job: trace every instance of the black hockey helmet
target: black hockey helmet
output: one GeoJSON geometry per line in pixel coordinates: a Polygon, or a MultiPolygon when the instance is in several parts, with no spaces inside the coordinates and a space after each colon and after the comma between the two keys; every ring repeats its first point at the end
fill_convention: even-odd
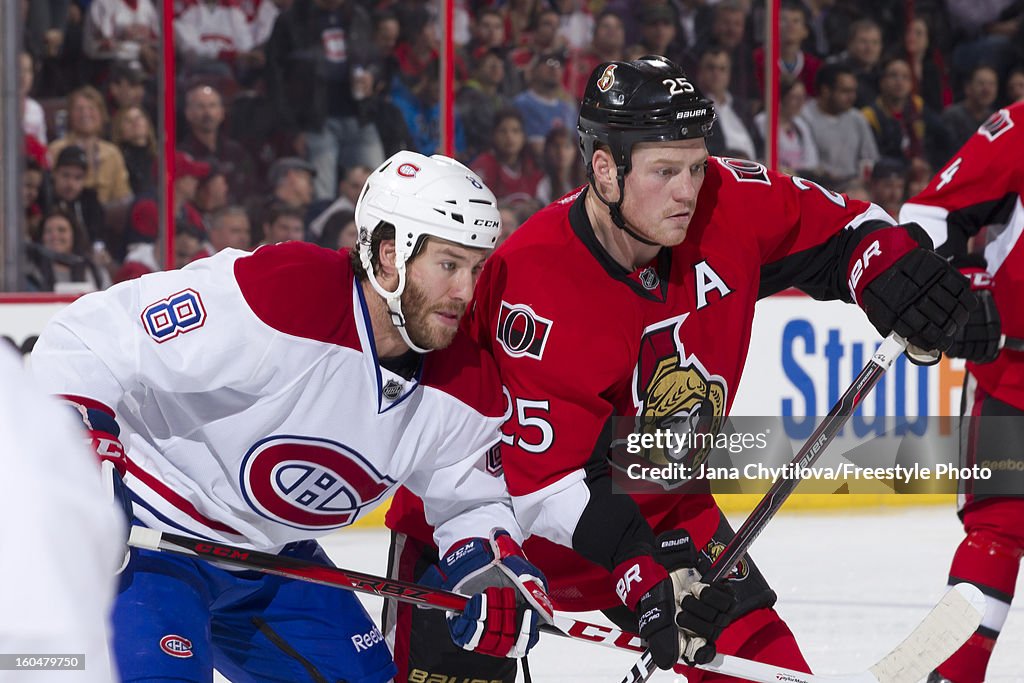
{"type": "Polygon", "coordinates": [[[681,67],[661,56],[648,55],[631,62],[606,62],[598,65],[590,75],[580,110],[578,125],[581,148],[589,173],[596,143],[608,145],[622,176],[630,170],[632,148],[636,143],[680,140],[708,136],[715,120],[714,106],[689,79],[681,67]]]}
{"type": "Polygon", "coordinates": [[[634,145],[641,142],[663,142],[706,137],[710,132],[716,117],[713,104],[689,79],[682,68],[662,56],[649,55],[630,62],[605,62],[597,66],[590,75],[581,105],[578,123],[580,146],[586,164],[587,176],[596,195],[609,209],[614,224],[640,242],[650,245],[655,244],[628,227],[621,210],[624,193],[625,177],[631,169],[631,156],[634,145]],[[594,182],[592,159],[598,143],[607,145],[616,163],[619,198],[613,202],[602,196],[594,182]]]}

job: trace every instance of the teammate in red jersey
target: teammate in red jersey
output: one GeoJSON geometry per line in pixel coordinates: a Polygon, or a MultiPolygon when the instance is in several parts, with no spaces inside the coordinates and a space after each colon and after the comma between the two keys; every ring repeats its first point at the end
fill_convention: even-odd
{"type": "Polygon", "coordinates": [[[922,192],[905,204],[899,217],[920,223],[931,236],[939,253],[952,259],[968,275],[982,305],[975,309],[947,352],[968,360],[962,414],[961,462],[967,466],[988,466],[994,470],[993,483],[982,482],[961,491],[959,512],[967,534],[951,561],[950,584],[966,581],[979,587],[987,598],[986,614],[976,634],[931,676],[928,681],[982,682],[997,638],[1008,613],[1024,548],[1024,395],[1024,353],[999,349],[1001,333],[1011,337],[1024,337],[1024,310],[1019,303],[1024,293],[1024,246],[1021,239],[1024,217],[1024,103],[1018,103],[994,113],[922,192]],[[983,255],[970,255],[967,242],[986,226],[983,255]]]}
{"type": "MultiPolygon", "coordinates": [[[[487,261],[466,326],[496,360],[507,397],[501,461],[519,522],[532,533],[530,555],[546,572],[557,609],[603,610],[613,621],[646,637],[660,668],[671,668],[681,655],[691,662],[707,662],[716,650],[805,671],[807,666],[789,629],[772,608],[776,596],[748,556],[727,580],[709,588],[693,581],[693,568],[703,572],[733,534],[711,495],[614,494],[608,460],[612,416],[720,420],[728,414],[747,355],[755,300],[794,285],[818,299],[856,301],[883,335],[895,330],[923,349],[945,349],[976,303],[965,278],[934,252],[927,236],[917,225],[896,226],[881,208],[836,194],[808,180],[772,173],[756,162],[708,157],[705,141],[715,119],[713,106],[678,67],[659,56],[634,61],[602,63],[591,76],[581,108],[579,130],[590,183],[535,214],[487,261]]],[[[397,606],[384,616],[403,681],[441,680],[432,676],[512,681],[515,664],[454,655],[435,634],[434,615],[397,606]]],[[[415,498],[400,491],[387,517],[394,532],[391,575],[415,580],[436,555],[415,498]]],[[[689,681],[711,680],[703,671],[686,670],[689,681]]]]}

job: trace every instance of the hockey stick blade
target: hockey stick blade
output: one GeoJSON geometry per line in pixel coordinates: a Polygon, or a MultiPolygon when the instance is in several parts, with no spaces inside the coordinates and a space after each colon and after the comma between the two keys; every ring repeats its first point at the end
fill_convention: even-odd
{"type": "Polygon", "coordinates": [[[976,630],[980,624],[985,610],[985,598],[979,589],[971,584],[961,583],[950,589],[922,623],[895,649],[869,669],[875,678],[882,683],[915,683],[921,680],[956,651],[976,630]]]}
{"type": "MultiPolygon", "coordinates": [[[[719,655],[708,664],[696,667],[728,676],[763,683],[902,683],[919,680],[956,650],[976,629],[984,609],[984,599],[975,587],[960,583],[948,592],[939,604],[901,645],[867,671],[853,674],[818,676],[735,657],[719,655]],[[910,671],[925,671],[916,679],[894,677],[910,671]]],[[[434,588],[307,561],[260,552],[137,526],[132,526],[128,545],[137,548],[180,555],[410,603],[430,608],[461,611],[467,600],[464,596],[434,588]]],[[[540,631],[635,654],[644,651],[646,643],[638,635],[607,626],[584,622],[562,614],[555,614],[553,625],[541,624],[540,631]]]]}

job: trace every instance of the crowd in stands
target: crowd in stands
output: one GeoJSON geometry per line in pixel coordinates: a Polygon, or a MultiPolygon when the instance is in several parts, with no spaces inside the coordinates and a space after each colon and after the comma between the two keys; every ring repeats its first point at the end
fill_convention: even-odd
{"type": "MultiPolygon", "coordinates": [[[[173,158],[175,268],[227,247],[245,248],[297,238],[336,248],[355,244],[354,202],[370,170],[400,148],[435,154],[440,148],[438,61],[441,42],[437,3],[421,0],[173,0],[177,150],[173,158]]],[[[455,154],[483,178],[498,197],[508,235],[538,208],[586,182],[575,130],[578,103],[591,70],[600,62],[660,53],[680,63],[717,107],[718,120],[708,144],[712,154],[762,160],[767,136],[763,86],[765,3],[752,0],[455,0],[455,154]]],[[[875,201],[894,215],[996,108],[1024,98],[1024,0],[783,0],[780,15],[778,166],[830,188],[875,201]]],[[[161,0],[22,0],[24,27],[19,79],[25,137],[24,177],[26,289],[42,291],[85,291],[158,270],[159,116],[161,0]]]]}

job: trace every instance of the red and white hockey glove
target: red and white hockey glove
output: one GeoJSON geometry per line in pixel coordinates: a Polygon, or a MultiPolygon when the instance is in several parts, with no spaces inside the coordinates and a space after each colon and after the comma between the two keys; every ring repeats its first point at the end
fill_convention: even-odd
{"type": "MultiPolygon", "coordinates": [[[[88,442],[99,459],[104,486],[113,503],[124,513],[126,520],[126,529],[130,529],[133,518],[133,510],[129,492],[123,481],[127,465],[125,449],[119,439],[120,429],[113,414],[92,403],[87,404],[76,397],[63,397],[75,410],[85,425],[88,442]]],[[[125,561],[121,567],[122,571],[127,563],[129,554],[126,550],[125,561]]]]}
{"type": "Polygon", "coordinates": [[[948,350],[948,355],[977,363],[988,363],[996,360],[1000,352],[1001,328],[1001,319],[994,300],[992,276],[986,271],[984,258],[972,256],[956,261],[961,273],[969,280],[971,289],[979,299],[979,306],[970,312],[966,324],[957,331],[948,350]]]}
{"type": "Polygon", "coordinates": [[[547,583],[542,573],[526,559],[521,548],[504,529],[496,529],[490,538],[472,538],[455,544],[439,563],[429,568],[422,578],[424,584],[437,586],[471,597],[461,615],[449,611],[447,619],[452,640],[464,649],[499,657],[519,658],[525,656],[539,639],[538,625],[553,622],[553,610],[547,592],[547,583]]]}
{"type": "Polygon", "coordinates": [[[894,332],[905,338],[910,344],[926,351],[948,349],[957,330],[966,323],[970,311],[978,306],[977,297],[971,292],[966,279],[943,258],[931,250],[931,240],[917,223],[905,224],[872,231],[855,246],[848,269],[848,284],[853,301],[859,304],[874,327],[885,337],[894,332]]]}

